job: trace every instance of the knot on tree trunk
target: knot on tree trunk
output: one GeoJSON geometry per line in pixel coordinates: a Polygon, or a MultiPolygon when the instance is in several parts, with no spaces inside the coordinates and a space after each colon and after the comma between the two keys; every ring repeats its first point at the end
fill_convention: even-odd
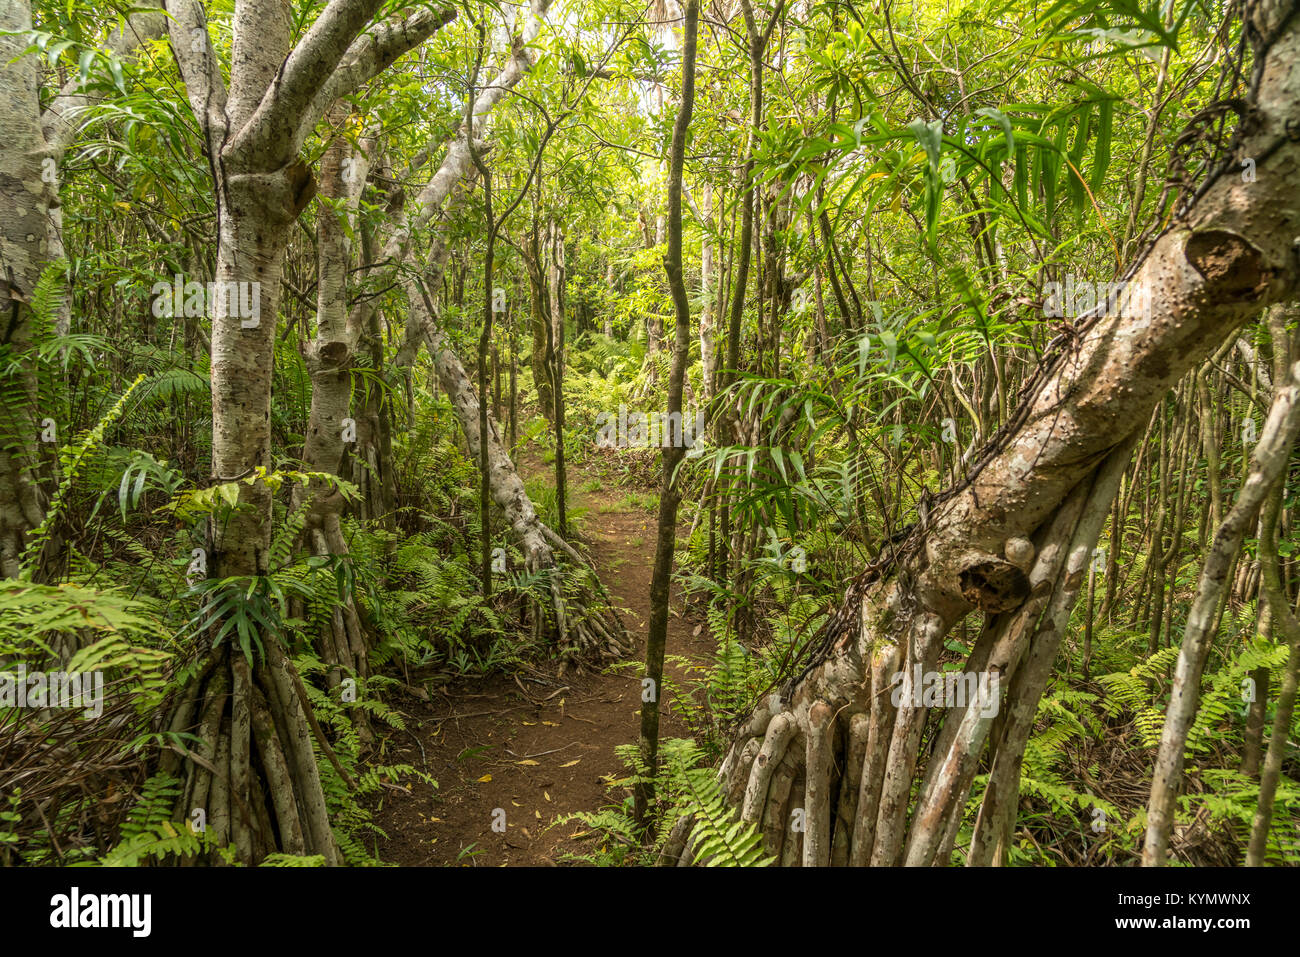
{"type": "Polygon", "coordinates": [[[1185,257],[1217,295],[1234,299],[1252,299],[1262,294],[1267,286],[1269,271],[1263,264],[1261,251],[1246,238],[1228,230],[1215,228],[1196,232],[1188,240],[1185,249],[1185,257]]]}
{"type": "Polygon", "coordinates": [[[311,167],[299,158],[280,169],[268,171],[231,172],[227,174],[226,191],[233,215],[246,217],[251,222],[264,215],[267,225],[282,228],[291,225],[316,195],[316,182],[311,167]]]}
{"type": "Polygon", "coordinates": [[[316,346],[309,347],[309,359],[315,359],[321,369],[338,369],[351,359],[351,350],[347,342],[339,340],[332,340],[316,346]]]}
{"type": "Polygon", "coordinates": [[[1004,559],[991,558],[969,566],[958,575],[962,596],[969,602],[981,610],[990,614],[1008,611],[1017,607],[1028,597],[1030,590],[1028,578],[1022,570],[1004,559]]]}

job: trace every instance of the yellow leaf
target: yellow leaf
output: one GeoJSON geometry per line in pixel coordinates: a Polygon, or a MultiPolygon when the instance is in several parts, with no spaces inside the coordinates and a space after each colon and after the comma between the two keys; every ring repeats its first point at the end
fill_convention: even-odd
{"type": "Polygon", "coordinates": [[[581,759],[576,759],[559,766],[562,768],[566,768],[571,767],[578,764],[581,759]]]}
{"type": "Polygon", "coordinates": [[[516,762],[517,765],[530,766],[537,766],[538,762],[530,759],[527,759],[516,762]]]}
{"type": "Polygon", "coordinates": [[[536,724],[535,722],[531,722],[523,721],[522,724],[526,726],[535,726],[536,724]]]}
{"type": "Polygon", "coordinates": [[[553,727],[557,727],[561,726],[557,723],[543,720],[541,723],[546,726],[553,727]]]}
{"type": "Polygon", "coordinates": [[[548,792],[544,791],[544,797],[546,801],[550,802],[551,798],[548,792]]]}
{"type": "Polygon", "coordinates": [[[539,811],[535,810],[535,818],[539,820],[541,819],[541,816],[539,811]]]}
{"type": "Polygon", "coordinates": [[[517,802],[512,799],[511,803],[512,803],[513,806],[519,807],[523,806],[518,802],[517,802]]]}
{"type": "Polygon", "coordinates": [[[477,783],[487,783],[491,782],[492,778],[491,774],[486,774],[478,779],[477,783]]]}

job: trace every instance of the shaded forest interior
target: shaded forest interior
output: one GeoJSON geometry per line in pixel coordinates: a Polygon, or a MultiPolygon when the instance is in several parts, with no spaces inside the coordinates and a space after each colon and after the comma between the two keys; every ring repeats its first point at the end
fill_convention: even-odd
{"type": "Polygon", "coordinates": [[[526,0],[513,4],[428,0],[3,1],[0,20],[0,864],[765,866],[1300,865],[1300,457],[1300,13],[1295,0],[847,0],[526,0]]]}

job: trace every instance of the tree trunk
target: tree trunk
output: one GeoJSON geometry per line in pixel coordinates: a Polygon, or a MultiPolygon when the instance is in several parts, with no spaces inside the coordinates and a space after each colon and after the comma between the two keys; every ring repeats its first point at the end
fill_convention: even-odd
{"type": "Polygon", "coordinates": [[[688,0],[684,11],[682,67],[682,96],[672,138],[668,192],[667,252],[663,260],[675,308],[676,325],[668,390],[655,558],[652,576],[645,675],[642,695],[640,749],[643,772],[634,791],[634,810],[638,824],[646,826],[658,765],[659,715],[669,612],[669,598],[680,491],[677,469],[685,454],[682,412],[683,385],[690,348],[690,311],[682,264],[682,180],[687,130],[693,110],[699,0],[688,0]],[[682,426],[673,437],[670,424],[675,418],[682,426]]]}
{"type": "MultiPolygon", "coordinates": [[[[452,8],[425,8],[357,37],[381,5],[378,0],[329,5],[292,49],[288,8],[250,4],[236,7],[232,43],[232,70],[228,89],[212,48],[202,7],[191,0],[168,0],[172,48],[207,149],[217,198],[217,297],[212,306],[212,473],[215,483],[238,482],[238,506],[209,517],[209,568],[215,577],[236,579],[232,587],[243,588],[268,575],[273,495],[262,474],[271,472],[271,377],[283,255],[292,225],[314,195],[316,181],[298,152],[326,109],[453,18],[452,8]]],[[[166,722],[173,731],[187,731],[197,719],[205,753],[187,757],[185,798],[173,811],[179,821],[196,808],[206,808],[218,844],[234,841],[241,862],[254,863],[271,850],[322,855],[328,864],[342,863],[330,826],[311,736],[330,754],[293,667],[281,648],[279,634],[260,634],[262,652],[248,657],[229,643],[199,653],[206,663],[193,677],[166,722]]],[[[326,333],[337,332],[338,313],[326,317],[326,333]]],[[[319,419],[321,448],[330,442],[327,425],[319,419]]]]}
{"type": "MultiPolygon", "coordinates": [[[[320,169],[320,195],[335,205],[320,208],[317,223],[317,335],[303,358],[312,382],[312,395],[303,455],[306,470],[342,477],[350,448],[356,446],[360,431],[350,408],[354,397],[351,370],[361,334],[360,323],[366,319],[363,308],[349,309],[347,278],[352,259],[346,221],[354,222],[370,166],[367,154],[375,147],[373,137],[364,137],[360,150],[353,150],[345,137],[335,136],[322,157],[320,169]]],[[[349,594],[336,606],[315,647],[328,668],[329,687],[338,687],[346,672],[360,681],[368,677],[368,644],[353,596],[349,594]]],[[[312,554],[346,561],[350,552],[339,523],[344,506],[343,496],[323,480],[313,480],[308,487],[294,486],[291,508],[295,511],[305,507],[304,538],[312,554]]],[[[339,130],[350,114],[338,103],[327,118],[339,130]]],[[[357,710],[357,728],[364,740],[370,737],[365,711],[357,710]]]]}
{"type": "Polygon", "coordinates": [[[1288,383],[1275,392],[1271,410],[1253,454],[1250,475],[1228,515],[1216,533],[1200,578],[1197,595],[1190,610],[1169,700],[1148,806],[1146,838],[1143,853],[1143,866],[1165,865],[1188,735],[1200,701],[1200,680],[1215,631],[1214,623],[1232,562],[1269,491],[1286,468],[1292,447],[1300,433],[1300,363],[1291,370],[1288,383]]]}

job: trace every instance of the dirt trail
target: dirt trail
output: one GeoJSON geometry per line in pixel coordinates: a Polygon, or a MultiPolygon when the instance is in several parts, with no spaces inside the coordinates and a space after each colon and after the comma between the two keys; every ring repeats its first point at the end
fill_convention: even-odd
{"type": "MultiPolygon", "coordinates": [[[[408,763],[431,774],[440,787],[414,783],[409,792],[386,790],[374,821],[389,837],[376,843],[380,859],[402,865],[547,866],[565,863],[564,855],[590,852],[590,843],[571,836],[589,830],[581,821],[550,827],[558,817],[578,811],[596,811],[625,797],[623,788],[610,789],[607,783],[626,776],[626,768],[613,752],[617,744],[634,743],[639,735],[640,681],[635,669],[556,678],[553,686],[501,676],[457,682],[440,688],[429,702],[410,696],[392,702],[405,715],[409,733],[393,733],[379,761],[384,764],[408,763]],[[492,830],[504,811],[505,833],[492,830]]],[[[569,485],[574,506],[588,509],[580,525],[597,568],[637,643],[634,660],[644,660],[655,531],[655,513],[628,504],[626,492],[606,487],[593,492],[577,491],[586,476],[574,469],[569,485]]],[[[698,623],[681,617],[680,595],[673,589],[666,651],[703,664],[714,650],[707,634],[692,636],[698,623]]],[[[661,718],[661,738],[689,736],[686,727],[666,703],[661,718]]],[[[698,677],[670,663],[668,672],[682,684],[698,677]]]]}

